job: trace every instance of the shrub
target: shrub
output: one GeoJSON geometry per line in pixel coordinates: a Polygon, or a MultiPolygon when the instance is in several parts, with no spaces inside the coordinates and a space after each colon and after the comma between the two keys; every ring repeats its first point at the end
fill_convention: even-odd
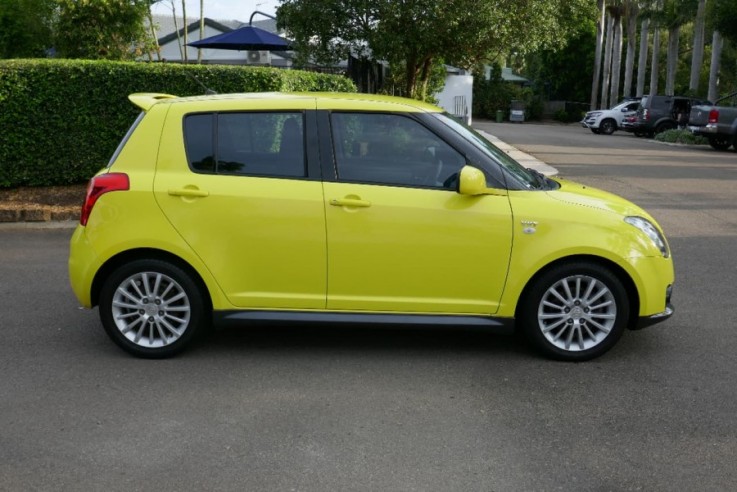
{"type": "Polygon", "coordinates": [[[107,162],[139,111],[126,97],[133,92],[158,92],[186,96],[203,94],[206,86],[220,93],[237,92],[291,91],[355,91],[354,83],[345,77],[299,71],[237,66],[215,66],[72,60],[9,60],[0,62],[0,188],[78,183],[86,181],[107,162]]]}
{"type": "Polygon", "coordinates": [[[673,129],[662,132],[655,136],[655,140],[663,142],[696,145],[704,145],[708,144],[708,140],[704,137],[693,135],[690,131],[683,129],[673,129]]]}

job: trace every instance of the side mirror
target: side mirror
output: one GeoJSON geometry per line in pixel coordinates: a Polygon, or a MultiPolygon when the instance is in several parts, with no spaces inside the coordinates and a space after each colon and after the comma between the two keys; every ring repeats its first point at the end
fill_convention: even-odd
{"type": "Polygon", "coordinates": [[[487,194],[486,177],[482,171],[476,168],[469,166],[465,166],[460,170],[458,193],[465,195],[480,195],[487,194]]]}

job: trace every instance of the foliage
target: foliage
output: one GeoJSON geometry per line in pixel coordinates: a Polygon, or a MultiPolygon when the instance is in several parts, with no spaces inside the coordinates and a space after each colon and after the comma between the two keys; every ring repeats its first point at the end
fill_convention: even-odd
{"type": "Polygon", "coordinates": [[[306,91],[355,91],[354,83],[343,77],[298,71],[236,66],[214,66],[66,60],[0,60],[0,145],[0,188],[21,186],[58,185],[83,182],[104,165],[139,112],[127,99],[128,94],[135,92],[162,92],[184,96],[201,94],[205,91],[198,81],[219,92],[306,91]]]}
{"type": "Polygon", "coordinates": [[[672,129],[660,133],[655,136],[655,140],[663,142],[696,145],[707,145],[708,141],[706,138],[694,135],[689,131],[684,129],[672,129]]]}
{"type": "Polygon", "coordinates": [[[593,66],[596,41],[596,26],[592,19],[583,22],[567,41],[565,46],[559,50],[545,49],[534,52],[525,57],[526,67],[526,76],[536,81],[536,89],[546,100],[585,101],[590,100],[591,78],[583,75],[576,67],[588,67],[593,66]]]}
{"type": "MultiPolygon", "coordinates": [[[[446,67],[442,60],[435,60],[432,65],[429,78],[425,89],[423,92],[425,96],[420,99],[432,104],[437,104],[438,102],[435,96],[443,90],[447,73],[446,67]]],[[[403,97],[412,97],[412,95],[407,93],[406,72],[404,64],[391,65],[382,93],[403,97]]]]}
{"type": "Polygon", "coordinates": [[[535,95],[531,88],[524,88],[504,81],[501,76],[501,68],[497,65],[492,65],[489,80],[486,80],[480,76],[474,77],[473,96],[473,117],[495,119],[497,111],[502,111],[505,119],[509,116],[511,100],[521,100],[525,102],[526,108],[526,119],[539,119],[542,114],[543,105],[539,96],[535,95]]]}
{"type": "Polygon", "coordinates": [[[737,45],[737,6],[734,0],[710,0],[707,4],[707,16],[712,28],[718,30],[722,35],[726,39],[737,45]]]}
{"type": "Polygon", "coordinates": [[[429,93],[428,84],[434,63],[440,58],[455,66],[468,68],[481,62],[494,60],[502,53],[523,53],[545,47],[561,47],[569,32],[582,18],[594,14],[595,8],[589,0],[497,0],[480,2],[474,0],[284,0],[277,11],[278,23],[289,31],[303,63],[309,58],[323,64],[345,59],[350,55],[388,61],[394,66],[404,66],[405,93],[422,99],[429,93]]]}
{"type": "Polygon", "coordinates": [[[54,0],[1,0],[2,6],[0,10],[0,58],[11,58],[43,56],[46,49],[50,48],[52,44],[52,35],[51,26],[55,3],[54,0]]]}
{"type": "Polygon", "coordinates": [[[61,56],[68,58],[102,59],[115,60],[133,60],[145,52],[150,38],[145,22],[149,9],[149,0],[56,0],[59,6],[58,17],[55,24],[55,46],[61,56]]]}

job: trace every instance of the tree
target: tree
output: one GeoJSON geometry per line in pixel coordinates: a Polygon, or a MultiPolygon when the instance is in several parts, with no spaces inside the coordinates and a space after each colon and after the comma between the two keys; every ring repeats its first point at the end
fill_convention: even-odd
{"type": "Polygon", "coordinates": [[[597,11],[602,13],[598,16],[599,20],[596,27],[596,40],[594,64],[594,72],[591,91],[590,110],[594,110],[598,108],[598,91],[601,74],[602,54],[603,42],[606,18],[605,0],[597,0],[597,11]]]}
{"type": "Polygon", "coordinates": [[[498,0],[479,2],[475,0],[284,0],[277,10],[278,25],[290,33],[301,63],[310,58],[320,63],[333,63],[351,56],[389,61],[393,67],[401,67],[405,73],[405,93],[409,96],[423,98],[427,96],[427,84],[436,61],[441,60],[466,68],[493,60],[503,54],[515,52],[521,55],[540,48],[563,46],[568,33],[593,10],[589,0],[498,0]]]}
{"type": "Polygon", "coordinates": [[[55,4],[53,0],[2,0],[2,8],[0,8],[0,58],[15,58],[44,56],[45,50],[52,47],[52,31],[51,27],[55,4]]]}
{"type": "Polygon", "coordinates": [[[697,93],[699,88],[700,73],[703,62],[704,47],[705,21],[706,0],[699,0],[696,18],[694,25],[692,58],[690,75],[689,88],[692,93],[697,93]]]}
{"type": "Polygon", "coordinates": [[[149,6],[148,0],[56,0],[59,6],[58,17],[55,28],[56,48],[61,56],[71,58],[106,59],[117,60],[134,59],[145,52],[150,39],[145,23],[149,6]]]}
{"type": "Polygon", "coordinates": [[[637,19],[639,12],[639,7],[636,1],[632,0],[626,0],[624,5],[627,31],[627,45],[625,65],[625,75],[622,94],[626,97],[632,96],[632,84],[634,69],[634,63],[636,47],[637,29],[637,19]]]}

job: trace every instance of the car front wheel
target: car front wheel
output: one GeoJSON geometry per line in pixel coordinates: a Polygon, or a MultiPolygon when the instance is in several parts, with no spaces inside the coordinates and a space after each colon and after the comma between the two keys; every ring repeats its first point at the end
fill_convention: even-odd
{"type": "Polygon", "coordinates": [[[611,119],[606,119],[600,123],[600,132],[605,135],[610,135],[617,129],[617,125],[615,121],[611,119]]]}
{"type": "Polygon", "coordinates": [[[181,351],[203,327],[207,318],[201,291],[189,275],[173,264],[159,260],[142,259],[130,262],[117,269],[107,278],[101,290],[99,307],[101,321],[109,337],[123,349],[136,356],[146,358],[162,358],[171,356],[181,351]]]}
{"type": "Polygon", "coordinates": [[[623,284],[609,269],[593,263],[570,263],[557,266],[546,272],[536,280],[522,302],[518,318],[526,338],[545,355],[551,358],[568,361],[583,361],[598,357],[612,348],[623,334],[629,314],[629,303],[623,284]]]}

